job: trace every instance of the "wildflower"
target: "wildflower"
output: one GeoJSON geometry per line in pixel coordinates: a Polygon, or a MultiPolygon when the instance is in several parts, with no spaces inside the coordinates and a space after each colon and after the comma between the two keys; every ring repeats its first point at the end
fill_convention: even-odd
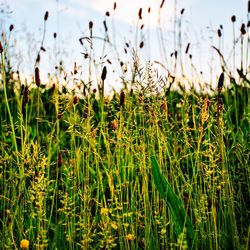
{"type": "Polygon", "coordinates": [[[109,211],[108,208],[101,208],[101,210],[100,214],[106,216],[108,216],[109,211]]]}
{"type": "Polygon", "coordinates": [[[116,222],[112,222],[111,225],[111,227],[115,230],[119,229],[118,228],[118,226],[116,222]]]}
{"type": "Polygon", "coordinates": [[[23,249],[28,249],[29,247],[29,241],[25,239],[24,239],[22,240],[21,240],[20,244],[20,248],[23,249]]]}
{"type": "Polygon", "coordinates": [[[134,234],[128,234],[127,236],[126,234],[126,238],[128,241],[132,241],[136,239],[134,238],[136,238],[134,234]]]}

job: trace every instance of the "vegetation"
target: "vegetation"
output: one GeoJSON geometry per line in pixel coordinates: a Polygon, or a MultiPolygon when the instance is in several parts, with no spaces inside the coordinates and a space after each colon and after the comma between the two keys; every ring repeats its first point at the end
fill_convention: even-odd
{"type": "MultiPolygon", "coordinates": [[[[250,217],[249,175],[250,155],[250,88],[248,74],[249,68],[239,65],[234,76],[219,49],[215,48],[221,60],[222,73],[218,79],[218,89],[208,93],[199,92],[192,86],[188,92],[181,80],[171,73],[166,78],[157,76],[149,67],[141,69],[139,57],[134,57],[131,80],[126,82],[123,78],[124,87],[109,98],[104,95],[104,88],[108,72],[104,65],[97,89],[92,88],[91,84],[80,81],[81,96],[67,89],[61,90],[59,76],[57,82],[41,83],[39,66],[40,54],[43,49],[43,42],[37,57],[34,72],[34,80],[31,86],[22,82],[12,67],[5,35],[0,41],[1,64],[0,115],[0,249],[78,249],[249,249],[250,233],[249,221],[250,217]],[[226,79],[230,82],[229,87],[224,87],[226,79]],[[174,89],[173,85],[179,85],[178,91],[174,89]]],[[[239,38],[247,47],[242,62],[249,52],[248,27],[242,26],[239,38]]],[[[43,19],[45,23],[48,18],[48,11],[43,19]]],[[[90,21],[89,27],[92,31],[93,25],[90,21]]],[[[13,25],[8,32],[13,32],[13,25]]]]}

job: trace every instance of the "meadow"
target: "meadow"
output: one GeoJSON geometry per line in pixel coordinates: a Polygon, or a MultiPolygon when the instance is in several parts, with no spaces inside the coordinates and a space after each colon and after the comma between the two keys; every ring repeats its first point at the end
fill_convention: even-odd
{"type": "MultiPolygon", "coordinates": [[[[19,73],[12,66],[13,59],[8,52],[8,34],[15,32],[13,24],[1,35],[0,42],[1,61],[0,66],[0,213],[0,249],[169,249],[249,249],[250,237],[250,189],[249,185],[250,163],[250,86],[248,58],[250,53],[249,22],[236,31],[241,57],[240,63],[230,68],[230,64],[225,60],[220,48],[214,47],[221,62],[221,73],[217,78],[217,87],[206,92],[198,91],[192,82],[188,91],[183,83],[172,71],[161,77],[151,67],[142,67],[135,48],[131,71],[131,78],[127,80],[121,79],[123,86],[119,92],[115,91],[112,96],[106,96],[104,92],[108,72],[105,65],[101,65],[97,86],[93,87],[91,82],[85,82],[78,78],[76,90],[70,90],[61,86],[59,76],[56,81],[41,82],[39,64],[44,48],[42,44],[35,61],[33,82],[29,85],[20,80],[19,73]]],[[[93,23],[89,22],[90,34],[88,40],[94,39],[92,35],[93,23]]],[[[71,76],[79,75],[79,70],[76,66],[71,76]]],[[[137,50],[143,49],[144,44],[139,42],[137,50]]],[[[46,11],[44,18],[45,25],[49,17],[46,11]]],[[[220,40],[222,35],[220,28],[217,35],[220,40]]],[[[178,58],[177,51],[170,56],[178,58]]],[[[230,22],[236,22],[233,15],[230,22]]],[[[86,59],[93,63],[86,53],[86,59]]],[[[190,57],[186,47],[186,55],[190,57]]]]}

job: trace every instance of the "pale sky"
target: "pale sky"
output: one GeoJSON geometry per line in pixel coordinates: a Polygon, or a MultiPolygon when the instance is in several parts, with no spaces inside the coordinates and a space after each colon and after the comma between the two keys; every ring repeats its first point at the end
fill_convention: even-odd
{"type": "MultiPolygon", "coordinates": [[[[135,47],[137,26],[145,25],[143,31],[138,33],[137,43],[144,39],[145,47],[139,53],[144,60],[158,60],[168,67],[167,63],[164,59],[163,52],[159,40],[159,27],[158,22],[159,10],[162,0],[44,0],[0,0],[10,6],[12,12],[8,18],[0,17],[5,19],[6,29],[10,23],[14,24],[16,41],[12,41],[19,50],[20,57],[19,61],[20,69],[28,73],[33,71],[35,56],[39,48],[39,42],[42,38],[43,18],[45,11],[49,11],[44,46],[48,52],[42,54],[41,65],[45,76],[47,72],[52,72],[58,58],[65,58],[65,66],[72,71],[74,62],[78,65],[84,64],[83,54],[84,50],[79,41],[80,37],[88,35],[88,24],[91,19],[94,24],[93,35],[104,37],[103,19],[107,21],[110,39],[119,52],[119,56],[126,61],[129,57],[123,53],[124,43],[129,42],[135,47]],[[138,9],[142,7],[142,15],[143,19],[138,21],[138,9]],[[53,38],[54,31],[58,34],[56,44],[53,38]],[[114,2],[118,3],[117,8],[113,10],[114,2]],[[110,11],[110,17],[105,16],[106,11],[110,11]],[[56,58],[55,47],[60,52],[56,58]],[[147,13],[149,6],[151,10],[150,14],[147,13]]],[[[182,45],[184,50],[187,43],[191,43],[190,50],[199,71],[204,71],[209,78],[209,64],[212,58],[218,56],[211,48],[211,43],[218,47],[217,29],[223,24],[224,44],[223,49],[227,57],[232,48],[232,24],[230,20],[232,15],[236,15],[237,21],[235,25],[237,35],[242,22],[247,22],[247,0],[176,0],[176,19],[182,18],[182,45]],[[181,18],[180,11],[185,8],[183,16],[181,18]]],[[[175,0],[166,0],[161,11],[161,25],[164,48],[168,57],[174,48],[173,32],[175,11],[175,0]]],[[[102,42],[94,44],[97,58],[99,56],[98,52],[102,51],[102,42]]],[[[106,48],[105,52],[110,58],[115,57],[115,52],[110,48],[106,48]]],[[[118,65],[111,65],[108,70],[118,69],[118,65]]]]}

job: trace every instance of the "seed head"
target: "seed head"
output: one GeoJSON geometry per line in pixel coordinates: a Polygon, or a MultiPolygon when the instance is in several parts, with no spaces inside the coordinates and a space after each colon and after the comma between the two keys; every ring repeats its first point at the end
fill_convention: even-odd
{"type": "Polygon", "coordinates": [[[108,28],[105,20],[104,19],[103,23],[105,31],[106,33],[108,30],[108,28]]]}
{"type": "Polygon", "coordinates": [[[250,0],[248,2],[248,13],[250,13],[250,0]]]}
{"type": "Polygon", "coordinates": [[[118,127],[118,121],[116,120],[114,120],[110,122],[110,126],[112,130],[116,130],[118,127]]]}
{"type": "Polygon", "coordinates": [[[120,106],[124,106],[126,98],[125,95],[126,94],[122,91],[120,94],[120,106]]]}
{"type": "Polygon", "coordinates": [[[76,96],[74,96],[73,103],[76,104],[78,103],[78,97],[76,96]]]}
{"type": "Polygon", "coordinates": [[[49,14],[48,10],[47,12],[46,10],[44,17],[44,21],[47,21],[49,14]]]}
{"type": "Polygon", "coordinates": [[[104,66],[102,72],[101,77],[102,81],[105,81],[107,73],[107,69],[106,66],[104,66]]]}
{"type": "Polygon", "coordinates": [[[40,61],[40,56],[39,52],[36,59],[36,63],[39,63],[40,61]]]}
{"type": "Polygon", "coordinates": [[[180,14],[183,15],[185,10],[184,7],[182,10],[181,8],[180,14]]]}
{"type": "Polygon", "coordinates": [[[57,33],[55,31],[53,34],[54,40],[57,36],[57,33]]]}
{"type": "Polygon", "coordinates": [[[37,86],[38,87],[39,87],[41,82],[40,79],[40,74],[39,69],[37,66],[35,69],[35,82],[37,86]]]}
{"type": "Polygon", "coordinates": [[[186,48],[185,52],[187,55],[190,47],[190,43],[188,43],[186,48]]]}
{"type": "Polygon", "coordinates": [[[12,23],[9,27],[9,31],[11,32],[14,28],[14,25],[12,23]]]}
{"type": "Polygon", "coordinates": [[[140,8],[138,14],[139,19],[142,19],[142,8],[140,8]]]}
{"type": "Polygon", "coordinates": [[[113,10],[115,10],[117,6],[117,5],[116,1],[115,3],[114,1],[113,10]]]}
{"type": "Polygon", "coordinates": [[[162,8],[164,4],[165,0],[162,0],[162,2],[160,6],[160,8],[162,8]]]}
{"type": "Polygon", "coordinates": [[[231,21],[234,23],[236,20],[236,16],[234,15],[231,17],[231,21]]]}
{"type": "Polygon", "coordinates": [[[145,42],[141,41],[139,47],[142,48],[144,47],[144,43],[145,42]]]}
{"type": "Polygon", "coordinates": [[[2,54],[3,53],[3,49],[1,41],[0,42],[0,53],[2,54]]]}
{"type": "Polygon", "coordinates": [[[240,29],[242,35],[245,35],[246,34],[246,30],[245,25],[243,22],[240,29]]]}
{"type": "Polygon", "coordinates": [[[218,90],[220,91],[222,89],[224,82],[224,73],[222,72],[219,78],[218,83],[218,90]]]}
{"type": "Polygon", "coordinates": [[[91,21],[89,21],[89,30],[92,30],[93,26],[93,22],[91,21]]]}
{"type": "Polygon", "coordinates": [[[108,11],[104,14],[109,17],[110,15],[110,13],[108,11]]]}
{"type": "Polygon", "coordinates": [[[63,162],[62,161],[62,152],[59,152],[58,155],[58,167],[61,167],[63,162]]]}
{"type": "Polygon", "coordinates": [[[221,37],[222,36],[221,29],[218,29],[217,31],[218,37],[221,37]]]}

